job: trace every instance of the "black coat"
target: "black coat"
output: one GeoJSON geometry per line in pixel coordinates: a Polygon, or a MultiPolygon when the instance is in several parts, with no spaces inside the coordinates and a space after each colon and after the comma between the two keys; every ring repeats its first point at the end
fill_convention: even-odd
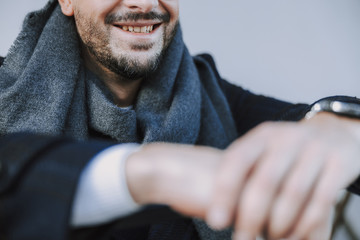
{"type": "MultiPolygon", "coordinates": [[[[117,228],[125,228],[137,225],[151,223],[162,220],[182,218],[165,206],[150,206],[141,212],[119,220],[111,224],[98,227],[75,231],[70,231],[69,222],[73,198],[81,171],[90,159],[100,151],[114,144],[113,142],[99,141],[78,142],[61,136],[57,137],[41,136],[36,134],[21,133],[4,136],[0,139],[0,239],[67,239],[71,236],[75,236],[79,239],[99,239],[105,236],[107,232],[112,231],[117,228]]],[[[303,104],[296,105],[263,96],[255,95],[250,92],[229,83],[217,75],[219,83],[227,99],[237,127],[239,137],[261,122],[280,120],[295,121],[300,120],[309,109],[309,105],[303,104]]],[[[202,56],[216,69],[211,56],[202,56]]],[[[350,189],[360,194],[359,189],[354,184],[350,189]]],[[[4,60],[0,57],[0,66],[4,60]]]]}

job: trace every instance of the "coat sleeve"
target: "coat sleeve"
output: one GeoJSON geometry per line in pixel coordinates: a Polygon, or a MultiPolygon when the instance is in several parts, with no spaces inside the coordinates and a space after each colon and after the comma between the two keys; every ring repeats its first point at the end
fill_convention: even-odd
{"type": "Polygon", "coordinates": [[[52,239],[56,240],[73,239],[109,239],[116,231],[156,223],[163,221],[184,218],[166,206],[158,205],[147,206],[132,215],[126,216],[108,224],[78,229],[71,229],[69,223],[74,196],[81,173],[86,164],[99,152],[113,145],[113,143],[102,141],[93,141],[79,142],[63,137],[53,137],[24,133],[10,135],[0,138],[0,239],[30,239],[45,240],[52,239]]]}
{"type": "Polygon", "coordinates": [[[24,134],[14,134],[6,136],[0,139],[0,227],[0,239],[67,239],[69,227],[68,226],[73,198],[81,171],[88,161],[98,152],[111,145],[110,143],[98,142],[78,142],[65,138],[50,137],[23,133],[24,134]]]}

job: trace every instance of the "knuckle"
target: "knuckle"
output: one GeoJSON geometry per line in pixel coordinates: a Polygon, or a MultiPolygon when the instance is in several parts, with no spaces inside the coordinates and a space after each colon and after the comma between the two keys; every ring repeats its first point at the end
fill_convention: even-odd
{"type": "Polygon", "coordinates": [[[308,225],[311,226],[316,226],[320,224],[322,219],[323,219],[324,213],[324,212],[319,209],[321,208],[318,208],[318,210],[312,212],[310,219],[309,217],[308,225]]]}
{"type": "Polygon", "coordinates": [[[262,193],[267,193],[272,192],[277,188],[278,182],[278,176],[275,175],[277,174],[265,173],[260,176],[259,176],[257,180],[254,181],[254,190],[258,190],[256,191],[262,193]]]}
{"type": "Polygon", "coordinates": [[[290,184],[287,188],[286,190],[285,197],[289,202],[296,202],[303,199],[304,197],[307,193],[307,188],[302,184],[290,184]]]}
{"type": "Polygon", "coordinates": [[[224,175],[233,175],[246,172],[250,169],[257,160],[257,159],[258,158],[254,157],[254,152],[248,150],[244,151],[242,149],[236,148],[238,149],[233,149],[229,151],[225,152],[223,160],[221,163],[220,168],[224,175]]]}
{"type": "Polygon", "coordinates": [[[305,218],[301,220],[301,222],[297,227],[296,231],[298,234],[296,235],[304,236],[308,235],[310,233],[320,225],[321,225],[322,221],[322,220],[324,217],[324,213],[318,208],[316,209],[311,209],[305,217],[305,218]]]}
{"type": "Polygon", "coordinates": [[[319,208],[325,209],[329,208],[335,204],[336,202],[336,195],[331,193],[333,192],[331,191],[322,191],[317,198],[317,204],[319,208]]]}
{"type": "Polygon", "coordinates": [[[236,189],[236,185],[232,179],[227,176],[226,176],[219,178],[216,184],[217,189],[219,193],[225,194],[225,195],[232,192],[236,189]]]}
{"type": "Polygon", "coordinates": [[[233,168],[235,164],[238,164],[239,162],[239,155],[241,155],[243,154],[241,149],[237,146],[233,146],[232,148],[224,152],[224,155],[222,159],[221,164],[220,166],[223,168],[233,168]]]}
{"type": "Polygon", "coordinates": [[[262,135],[266,135],[271,131],[273,131],[276,127],[277,129],[278,123],[274,122],[265,122],[260,124],[259,125],[256,129],[257,133],[261,134],[262,135]]]}
{"type": "Polygon", "coordinates": [[[253,205],[255,205],[264,200],[269,198],[276,190],[276,183],[275,178],[271,177],[265,177],[263,176],[253,181],[246,186],[247,194],[247,199],[246,203],[248,206],[253,205]]]}
{"type": "Polygon", "coordinates": [[[307,146],[307,150],[311,153],[313,153],[319,151],[321,149],[323,149],[324,145],[324,141],[320,139],[313,139],[309,141],[307,146]]]}

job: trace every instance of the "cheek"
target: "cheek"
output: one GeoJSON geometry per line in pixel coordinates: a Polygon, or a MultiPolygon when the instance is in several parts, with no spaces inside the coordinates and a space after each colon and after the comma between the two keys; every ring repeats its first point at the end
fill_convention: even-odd
{"type": "Polygon", "coordinates": [[[106,39],[105,34],[105,32],[102,26],[97,22],[95,22],[91,15],[84,15],[87,13],[79,12],[75,12],[75,16],[77,29],[80,36],[85,45],[101,45],[102,43],[101,39],[106,39]]]}
{"type": "Polygon", "coordinates": [[[102,22],[104,22],[107,15],[112,12],[118,10],[116,9],[119,5],[119,2],[122,2],[119,0],[99,0],[101,1],[96,1],[95,8],[93,8],[97,18],[102,20],[102,22]]]}
{"type": "Polygon", "coordinates": [[[81,13],[82,16],[86,17],[89,22],[90,19],[92,23],[93,22],[104,23],[105,19],[105,17],[119,5],[120,0],[80,0],[74,3],[74,10],[81,13]]]}
{"type": "Polygon", "coordinates": [[[177,21],[179,17],[179,1],[177,0],[160,0],[159,3],[160,5],[164,7],[165,10],[169,13],[170,13],[172,21],[177,21]]]}

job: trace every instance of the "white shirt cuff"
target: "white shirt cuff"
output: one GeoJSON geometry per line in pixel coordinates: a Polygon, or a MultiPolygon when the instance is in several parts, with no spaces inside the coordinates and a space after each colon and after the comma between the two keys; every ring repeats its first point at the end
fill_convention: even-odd
{"type": "Polygon", "coordinates": [[[125,166],[128,156],[139,149],[141,145],[133,144],[121,144],[106,149],[95,156],[89,163],[83,171],[80,177],[79,184],[75,195],[71,219],[71,227],[78,227],[92,226],[107,223],[132,213],[139,209],[141,206],[134,202],[129,191],[126,180],[125,166]]]}

